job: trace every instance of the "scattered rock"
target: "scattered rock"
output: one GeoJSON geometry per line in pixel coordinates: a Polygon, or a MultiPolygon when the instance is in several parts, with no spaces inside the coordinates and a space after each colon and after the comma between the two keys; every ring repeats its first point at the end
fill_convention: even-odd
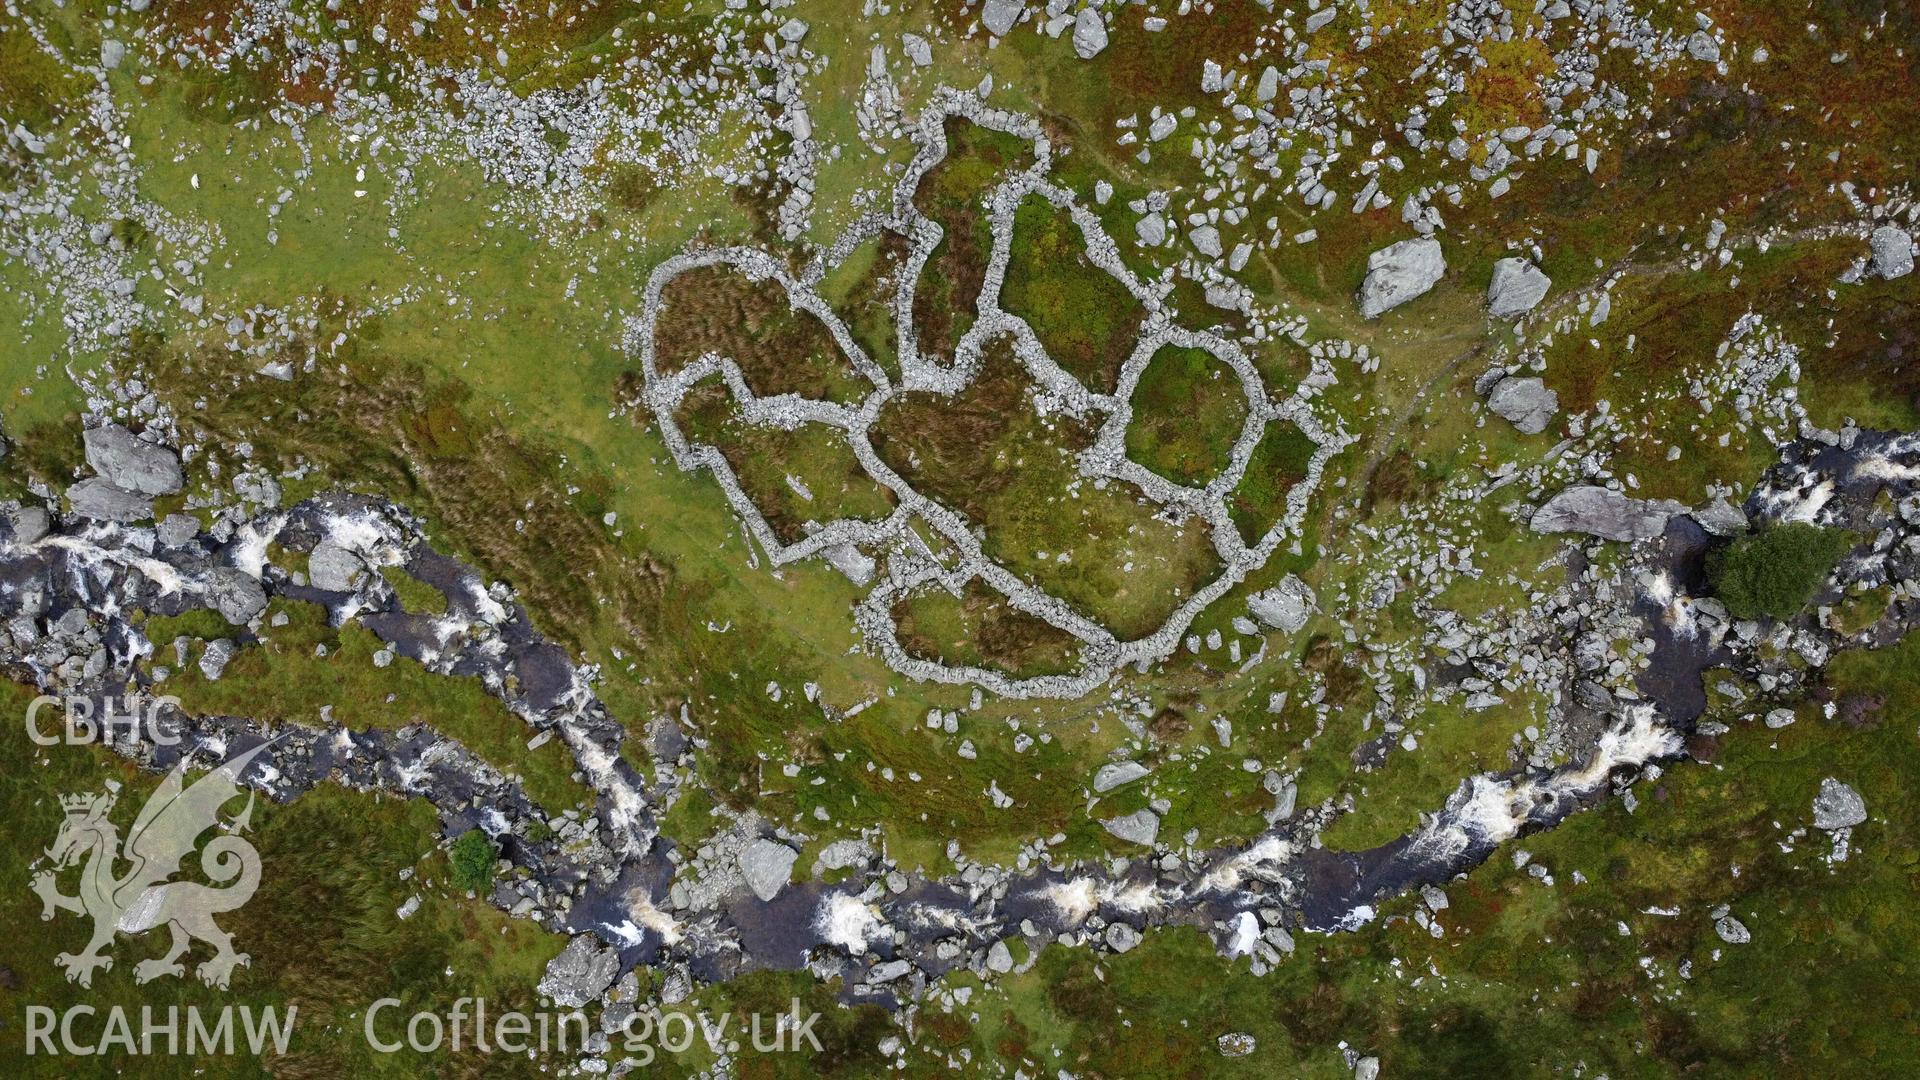
{"type": "Polygon", "coordinates": [[[1278,92],[1280,72],[1274,67],[1270,65],[1264,69],[1256,88],[1257,99],[1262,102],[1272,101],[1278,92]]]}
{"type": "Polygon", "coordinates": [[[1487,398],[1488,408],[1514,425],[1516,429],[1525,434],[1537,434],[1543,431],[1557,413],[1559,404],[1556,391],[1546,388],[1541,379],[1536,377],[1517,378],[1505,377],[1495,384],[1487,398]]]}
{"type": "Polygon", "coordinates": [[[1742,945],[1751,942],[1751,934],[1747,927],[1737,919],[1729,915],[1718,919],[1715,924],[1715,932],[1724,941],[1730,944],[1742,945]]]}
{"type": "Polygon", "coordinates": [[[1360,314],[1370,320],[1427,292],[1440,280],[1446,269],[1441,243],[1430,237],[1416,237],[1396,243],[1373,253],[1368,260],[1368,273],[1359,293],[1360,314]]]}
{"type": "Polygon", "coordinates": [[[1244,1057],[1253,1053],[1257,1046],[1256,1038],[1248,1032],[1229,1032],[1219,1036],[1215,1043],[1221,1056],[1232,1058],[1244,1057]]]}
{"type": "Polygon", "coordinates": [[[580,1007],[598,999],[613,983],[619,973],[620,961],[617,950],[603,944],[591,934],[578,934],[548,965],[544,975],[537,985],[538,992],[562,1007],[580,1007]]]}
{"type": "Polygon", "coordinates": [[[1642,540],[1661,535],[1672,514],[1684,512],[1686,508],[1674,502],[1638,500],[1606,488],[1590,485],[1566,488],[1544,504],[1534,513],[1530,523],[1533,531],[1544,534],[1575,532],[1623,542],[1642,540]]]}
{"type": "Polygon", "coordinates": [[[755,840],[742,849],[738,857],[738,865],[748,885],[762,902],[771,902],[788,883],[798,852],[784,844],[762,837],[755,840]]]}
{"type": "Polygon", "coordinates": [[[1123,922],[1114,922],[1108,926],[1105,935],[1106,944],[1116,953],[1125,953],[1138,945],[1141,939],[1141,933],[1132,926],[1123,922]]]}
{"type": "Polygon", "coordinates": [[[845,838],[830,843],[824,847],[816,858],[812,870],[816,877],[827,871],[839,870],[864,864],[872,855],[872,850],[864,840],[845,838]]]}
{"type": "Polygon", "coordinates": [[[1815,827],[1828,831],[1851,827],[1863,823],[1867,816],[1864,800],[1856,790],[1834,778],[1823,778],[1813,805],[1815,827]]]}
{"type": "Polygon", "coordinates": [[[897,959],[875,965],[868,973],[868,982],[877,984],[891,982],[904,976],[914,968],[910,960],[897,959]]]}
{"type": "Polygon", "coordinates": [[[175,493],[183,489],[184,479],[178,457],[172,450],[142,440],[120,425],[111,423],[84,431],[83,438],[87,463],[104,479],[123,490],[141,495],[156,496],[175,493]]]}
{"type": "Polygon", "coordinates": [[[1378,1057],[1368,1056],[1358,1059],[1355,1065],[1355,1080],[1377,1080],[1381,1069],[1381,1064],[1378,1057]]]}
{"type": "Polygon", "coordinates": [[[1219,234],[1216,228],[1210,225],[1202,225],[1188,232],[1188,240],[1200,254],[1213,258],[1219,258],[1223,250],[1219,234]]]}
{"type": "Polygon", "coordinates": [[[1494,318],[1511,319],[1528,313],[1543,300],[1551,286],[1551,279],[1527,259],[1511,257],[1496,261],[1488,293],[1489,312],[1494,318]]]}

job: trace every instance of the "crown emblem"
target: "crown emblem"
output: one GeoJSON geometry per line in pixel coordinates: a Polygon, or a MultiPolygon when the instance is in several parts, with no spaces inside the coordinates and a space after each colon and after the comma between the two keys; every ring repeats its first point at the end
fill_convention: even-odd
{"type": "Polygon", "coordinates": [[[102,809],[111,804],[112,796],[95,793],[85,793],[76,795],[64,795],[59,797],[59,802],[63,811],[70,814],[92,811],[97,807],[102,809]]]}

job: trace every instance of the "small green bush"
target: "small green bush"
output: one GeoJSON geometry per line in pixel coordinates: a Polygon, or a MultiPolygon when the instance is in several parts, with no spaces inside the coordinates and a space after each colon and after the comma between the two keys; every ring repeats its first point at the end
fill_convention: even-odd
{"type": "Polygon", "coordinates": [[[1800,612],[1813,597],[1841,556],[1855,543],[1849,532],[1801,523],[1777,525],[1739,539],[1718,554],[1709,567],[1715,592],[1737,619],[1769,618],[1785,620],[1800,612]]]}
{"type": "Polygon", "coordinates": [[[491,884],[494,874],[497,851],[491,840],[481,830],[475,829],[462,834],[452,845],[450,860],[454,885],[458,890],[482,892],[491,884]]]}

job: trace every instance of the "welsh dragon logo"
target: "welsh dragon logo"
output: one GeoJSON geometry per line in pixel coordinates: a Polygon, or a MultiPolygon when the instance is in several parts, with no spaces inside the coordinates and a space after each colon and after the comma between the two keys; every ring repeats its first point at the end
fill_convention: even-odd
{"type": "Polygon", "coordinates": [[[107,951],[118,933],[138,936],[165,924],[172,936],[167,954],[141,961],[134,969],[137,983],[186,973],[180,959],[195,939],[213,946],[215,955],[197,967],[198,978],[209,985],[227,988],[233,968],[249,963],[248,955],[234,950],[231,936],[214,922],[214,915],[238,909],[252,897],[259,883],[260,857],[254,846],[240,835],[247,827],[254,802],[251,792],[240,814],[223,824],[219,811],[241,793],[238,780],[248,764],[268,743],[235,756],[188,786],[185,782],[185,761],[177,765],[143,806],[123,843],[108,814],[118,797],[112,791],[61,797],[65,820],[44,857],[52,866],[35,874],[32,886],[43,902],[42,920],[51,920],[60,910],[93,917],[93,936],[84,950],[55,957],[70,981],[89,987],[95,971],[111,969],[113,958],[107,951]],[[186,856],[195,852],[201,836],[216,827],[226,830],[198,848],[201,870],[220,888],[192,881],[172,881],[186,856]],[[56,880],[61,871],[83,862],[77,895],[60,894],[56,880]]]}

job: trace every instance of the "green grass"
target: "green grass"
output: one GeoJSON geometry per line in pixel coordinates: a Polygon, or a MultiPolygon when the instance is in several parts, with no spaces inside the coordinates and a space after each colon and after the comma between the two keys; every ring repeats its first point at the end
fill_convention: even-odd
{"type": "Polygon", "coordinates": [[[868,476],[840,431],[824,425],[808,424],[791,431],[750,424],[742,420],[723,384],[708,382],[683,400],[681,415],[689,439],[718,447],[733,469],[743,489],[784,543],[796,543],[810,533],[806,525],[844,518],[879,520],[890,514],[896,501],[891,493],[868,476]]]}
{"type": "Polygon", "coordinates": [[[1155,517],[1139,494],[1123,483],[1085,481],[1077,475],[1077,455],[1092,442],[1091,423],[1063,416],[1039,417],[1027,400],[1027,378],[1006,349],[991,351],[979,379],[952,399],[920,394],[900,395],[882,413],[873,431],[877,452],[921,492],[985,527],[987,554],[1124,638],[1143,636],[1159,626],[1180,600],[1218,573],[1218,558],[1197,518],[1177,527],[1155,517]]]}
{"type": "Polygon", "coordinates": [[[1270,423],[1249,459],[1246,472],[1229,499],[1229,513],[1244,542],[1254,544],[1284,516],[1288,491],[1307,478],[1309,465],[1319,446],[1296,427],[1282,421],[1270,423]]]}
{"type": "Polygon", "coordinates": [[[900,640],[909,653],[955,665],[983,666],[1019,677],[1068,673],[1076,667],[1080,641],[1039,619],[1020,611],[975,578],[970,580],[959,598],[935,588],[914,596],[895,607],[900,640]]]}
{"type": "Polygon", "coordinates": [[[438,589],[414,577],[402,568],[395,566],[381,566],[378,572],[394,589],[403,609],[410,614],[443,615],[448,611],[447,596],[438,589]]]}
{"type": "Polygon", "coordinates": [[[919,349],[924,356],[948,358],[977,315],[977,299],[993,242],[984,203],[998,185],[1031,163],[1031,147],[1017,138],[956,118],[946,123],[948,154],[924,175],[914,196],[915,205],[942,228],[942,238],[927,261],[915,289],[912,306],[919,349]]]}
{"type": "Polygon", "coordinates": [[[753,394],[763,397],[791,393],[812,399],[848,403],[857,401],[873,389],[841,354],[825,324],[813,314],[792,306],[781,285],[771,280],[755,282],[728,266],[695,267],[674,278],[661,292],[662,305],[654,328],[656,363],[662,373],[674,373],[709,353],[736,360],[753,394]]]}
{"type": "Polygon", "coordinates": [[[861,244],[844,262],[830,270],[817,286],[817,292],[835,308],[865,352],[897,382],[900,377],[896,329],[893,324],[892,303],[898,287],[898,274],[907,249],[905,238],[889,233],[861,244]]]}

